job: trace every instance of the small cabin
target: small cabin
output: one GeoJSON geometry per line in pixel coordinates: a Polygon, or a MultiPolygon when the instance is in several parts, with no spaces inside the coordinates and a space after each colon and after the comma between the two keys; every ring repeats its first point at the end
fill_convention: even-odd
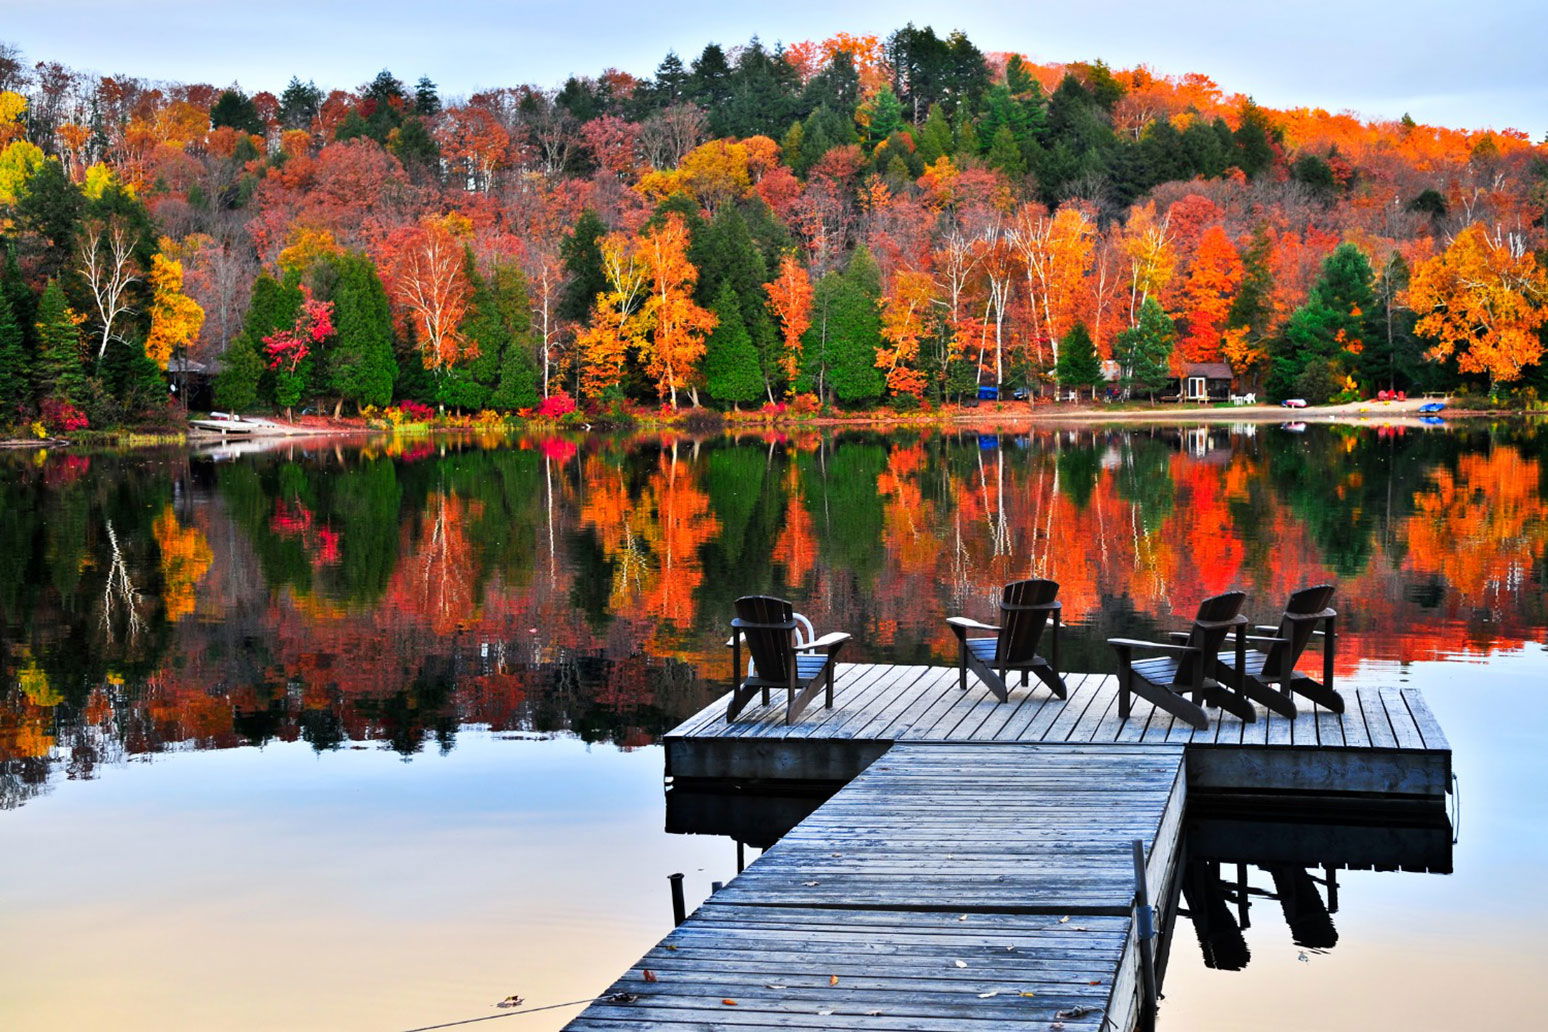
{"type": "Polygon", "coordinates": [[[1185,365],[1180,381],[1180,400],[1184,402],[1227,402],[1233,393],[1234,375],[1228,364],[1221,362],[1189,363],[1185,365]]]}

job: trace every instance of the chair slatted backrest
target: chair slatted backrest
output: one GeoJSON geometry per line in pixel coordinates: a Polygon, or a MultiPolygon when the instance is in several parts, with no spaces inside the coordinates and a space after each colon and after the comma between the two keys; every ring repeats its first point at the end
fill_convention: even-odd
{"type": "Polygon", "coordinates": [[[1231,622],[1238,617],[1246,597],[1243,591],[1231,591],[1207,598],[1200,603],[1187,643],[1199,651],[1180,657],[1173,685],[1191,685],[1195,683],[1202,668],[1205,673],[1212,667],[1216,656],[1232,629],[1231,622]]]}
{"type": "Polygon", "coordinates": [[[1002,592],[1000,630],[996,647],[996,661],[1013,664],[1030,662],[1034,658],[1042,635],[1053,611],[1052,605],[1060,588],[1056,581],[1041,579],[1026,579],[1006,585],[1002,592]]]}
{"type": "Polygon", "coordinates": [[[774,682],[788,682],[795,663],[794,641],[793,636],[796,625],[791,602],[767,596],[746,596],[736,600],[735,605],[740,633],[747,642],[757,677],[774,682]]]}
{"type": "Polygon", "coordinates": [[[1288,640],[1272,645],[1266,654],[1264,669],[1271,674],[1288,675],[1303,654],[1317,628],[1317,618],[1327,610],[1335,590],[1333,585],[1324,584],[1300,589],[1291,595],[1275,636],[1288,640]]]}

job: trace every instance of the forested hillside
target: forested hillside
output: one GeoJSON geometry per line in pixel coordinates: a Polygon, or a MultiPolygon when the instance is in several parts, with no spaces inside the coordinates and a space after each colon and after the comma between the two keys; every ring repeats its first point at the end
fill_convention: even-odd
{"type": "Polygon", "coordinates": [[[910,24],[886,37],[846,36],[782,47],[709,45],[688,61],[670,53],[649,77],[610,69],[551,89],[519,84],[452,99],[386,71],[352,91],[296,75],[280,93],[87,74],[0,45],[0,424],[65,429],[167,417],[169,379],[216,369],[215,403],[233,409],[314,405],[346,413],[408,401],[467,412],[635,405],[914,407],[948,402],[984,385],[1162,390],[1192,362],[1229,363],[1239,390],[1319,401],[1395,388],[1486,391],[1530,401],[1542,390],[1548,150],[1517,132],[1473,132],[1309,110],[1267,110],[1197,74],[1174,76],[1095,63],[1043,64],[910,24]]]}

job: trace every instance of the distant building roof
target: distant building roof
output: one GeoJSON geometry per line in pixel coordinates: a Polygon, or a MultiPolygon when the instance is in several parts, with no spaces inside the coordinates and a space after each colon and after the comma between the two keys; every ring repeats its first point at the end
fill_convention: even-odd
{"type": "Polygon", "coordinates": [[[1227,363],[1215,362],[1208,363],[1189,363],[1184,366],[1184,375],[1191,377],[1203,377],[1207,379],[1230,380],[1234,378],[1234,374],[1227,363]]]}

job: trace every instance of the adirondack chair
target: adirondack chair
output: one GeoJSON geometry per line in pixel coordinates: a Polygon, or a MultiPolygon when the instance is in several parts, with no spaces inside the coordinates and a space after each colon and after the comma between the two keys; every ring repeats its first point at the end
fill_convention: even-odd
{"type": "Polygon", "coordinates": [[[1246,595],[1238,591],[1214,596],[1201,602],[1191,628],[1178,640],[1162,643],[1123,638],[1107,640],[1117,653],[1119,688],[1119,718],[1128,719],[1133,695],[1140,696],[1201,730],[1208,728],[1208,718],[1202,705],[1206,703],[1234,713],[1244,722],[1256,721],[1256,711],[1243,695],[1227,688],[1215,679],[1217,657],[1228,634],[1236,631],[1236,654],[1239,668],[1245,654],[1245,631],[1249,621],[1240,611],[1246,595]],[[1135,660],[1132,653],[1139,650],[1167,653],[1159,658],[1135,660]],[[1192,693],[1191,701],[1183,693],[1192,693]]]}
{"type": "Polygon", "coordinates": [[[1319,585],[1295,591],[1291,596],[1278,626],[1261,625],[1254,628],[1257,633],[1246,639],[1262,648],[1247,650],[1239,671],[1223,655],[1217,664],[1216,677],[1288,717],[1296,715],[1291,693],[1296,693],[1335,712],[1344,712],[1344,699],[1333,687],[1336,634],[1336,611],[1328,607],[1335,590],[1334,585],[1319,585]],[[1319,682],[1296,671],[1296,665],[1313,639],[1321,639],[1323,656],[1323,680],[1319,682]],[[1317,629],[1320,622],[1326,629],[1317,629]]]}
{"type": "Polygon", "coordinates": [[[950,617],[946,619],[959,643],[959,687],[965,690],[970,667],[1001,703],[1008,700],[1007,672],[1020,670],[1022,686],[1028,685],[1029,674],[1035,674],[1060,700],[1067,697],[1066,685],[1058,671],[1058,649],[1061,603],[1056,600],[1059,584],[1051,580],[1029,579],[1007,584],[1002,592],[1000,625],[990,625],[964,617],[950,617]],[[1039,642],[1051,618],[1051,662],[1036,653],[1039,642]],[[969,637],[969,631],[994,631],[994,636],[969,637]]]}
{"type": "Polygon", "coordinates": [[[839,651],[851,636],[838,631],[810,641],[801,638],[798,645],[797,630],[801,623],[811,624],[795,614],[789,601],[765,596],[746,596],[735,601],[736,616],[732,621],[732,676],[736,684],[726,713],[728,723],[759,693],[765,706],[770,703],[770,689],[783,688],[787,691],[785,723],[794,723],[819,691],[825,691],[825,707],[833,707],[834,669],[839,651]],[[751,657],[750,669],[743,675],[740,646],[744,637],[751,657]]]}

